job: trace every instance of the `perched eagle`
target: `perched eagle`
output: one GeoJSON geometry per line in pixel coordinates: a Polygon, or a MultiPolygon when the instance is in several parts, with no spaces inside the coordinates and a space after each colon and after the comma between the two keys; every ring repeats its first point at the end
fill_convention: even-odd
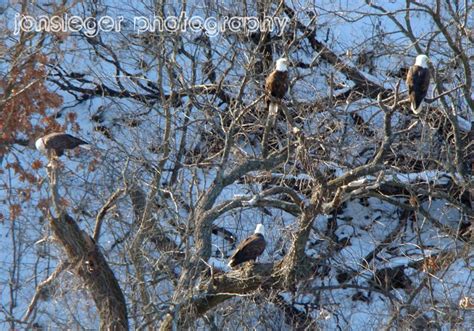
{"type": "Polygon", "coordinates": [[[416,114],[420,113],[422,109],[421,105],[423,100],[427,94],[429,86],[430,80],[430,75],[428,65],[429,58],[425,55],[417,55],[415,64],[411,66],[407,74],[406,83],[408,87],[409,98],[411,106],[411,110],[416,114]]]}
{"type": "Polygon", "coordinates": [[[254,234],[249,237],[243,241],[239,244],[236,250],[232,255],[229,260],[228,266],[232,268],[244,262],[252,260],[255,261],[263,252],[265,250],[266,244],[264,237],[264,228],[263,224],[258,224],[254,233],[254,234]]]}
{"type": "Polygon", "coordinates": [[[36,140],[35,145],[37,149],[44,154],[50,159],[55,157],[59,157],[63,155],[65,150],[72,149],[78,146],[88,149],[90,149],[90,144],[80,139],[68,134],[64,133],[54,132],[46,135],[36,140]]]}
{"type": "MultiPolygon", "coordinates": [[[[276,67],[274,71],[267,77],[265,84],[265,89],[266,95],[281,100],[285,95],[288,89],[288,71],[287,73],[288,60],[285,58],[281,58],[276,61],[276,67]]],[[[278,111],[278,103],[271,100],[267,97],[267,102],[269,105],[269,112],[272,114],[276,114],[278,111]]]]}

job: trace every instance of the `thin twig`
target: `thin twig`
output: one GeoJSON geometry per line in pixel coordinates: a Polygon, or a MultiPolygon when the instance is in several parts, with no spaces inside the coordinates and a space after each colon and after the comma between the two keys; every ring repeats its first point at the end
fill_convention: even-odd
{"type": "Polygon", "coordinates": [[[93,234],[93,238],[95,242],[98,242],[103,221],[103,219],[107,213],[113,206],[118,198],[125,192],[125,189],[121,188],[119,189],[118,189],[111,195],[107,201],[103,206],[98,213],[96,217],[96,221],[94,230],[93,234]]]}
{"type": "Polygon", "coordinates": [[[25,323],[27,323],[29,318],[36,306],[39,299],[44,293],[45,288],[53,282],[65,269],[69,267],[69,262],[63,260],[56,268],[56,269],[47,279],[42,282],[37,286],[36,291],[28,306],[27,310],[22,320],[25,323]]]}

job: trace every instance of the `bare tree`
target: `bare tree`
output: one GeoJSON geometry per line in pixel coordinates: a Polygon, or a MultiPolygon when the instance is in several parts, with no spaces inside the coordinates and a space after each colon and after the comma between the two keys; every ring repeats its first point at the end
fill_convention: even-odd
{"type": "Polygon", "coordinates": [[[406,1],[402,4],[373,1],[323,4],[262,1],[235,4],[187,2],[145,1],[135,4],[89,1],[64,3],[60,6],[22,3],[7,10],[30,14],[66,14],[93,18],[125,16],[120,31],[82,30],[72,33],[11,35],[16,46],[5,58],[10,69],[1,74],[0,116],[4,119],[22,87],[29,97],[20,103],[31,110],[19,126],[11,125],[15,138],[3,139],[0,152],[7,170],[2,173],[2,198],[9,204],[9,212],[0,214],[12,240],[2,246],[11,256],[7,275],[0,278],[2,288],[8,284],[11,299],[2,299],[0,318],[13,328],[19,325],[113,329],[254,328],[276,329],[351,328],[462,328],[473,323],[468,311],[473,275],[466,270],[472,249],[473,141],[471,123],[474,106],[472,89],[473,7],[472,1],[406,1]],[[232,32],[228,25],[213,37],[205,30],[154,31],[138,32],[132,18],[167,18],[184,14],[223,21],[225,17],[287,18],[289,23],[282,29],[232,32]],[[46,169],[30,143],[40,133],[63,129],[73,130],[95,145],[91,153],[74,152],[46,169]],[[417,53],[430,56],[433,81],[420,115],[411,113],[404,78],[417,53]],[[275,119],[270,118],[264,102],[264,81],[279,56],[290,58],[290,88],[275,119]],[[263,222],[268,230],[267,249],[260,261],[230,271],[224,264],[238,243],[258,224],[263,222]],[[15,78],[14,73],[28,69],[27,61],[37,76],[33,83],[15,78]]]}

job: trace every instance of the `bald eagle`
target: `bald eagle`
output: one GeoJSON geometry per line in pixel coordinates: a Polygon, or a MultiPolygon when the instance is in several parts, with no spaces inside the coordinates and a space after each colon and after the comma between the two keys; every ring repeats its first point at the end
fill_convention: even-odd
{"type": "Polygon", "coordinates": [[[254,261],[262,254],[265,249],[266,245],[264,234],[264,228],[263,224],[258,224],[255,231],[253,235],[250,236],[239,244],[237,248],[230,258],[229,261],[228,266],[232,268],[244,262],[253,260],[254,261]]]}
{"type": "MultiPolygon", "coordinates": [[[[287,73],[288,60],[285,58],[281,58],[276,61],[276,67],[274,71],[267,77],[265,84],[265,89],[266,95],[281,100],[285,95],[288,89],[289,84],[288,81],[288,71],[287,73]]],[[[276,114],[278,111],[278,103],[271,100],[267,97],[267,102],[270,114],[276,114]]]]}
{"type": "Polygon", "coordinates": [[[415,65],[411,66],[407,74],[406,83],[408,87],[409,98],[412,111],[416,114],[420,113],[422,109],[421,105],[423,101],[427,94],[430,82],[430,74],[429,70],[428,65],[429,58],[425,55],[418,55],[416,58],[415,65]]]}
{"type": "Polygon", "coordinates": [[[36,140],[35,145],[37,149],[44,154],[50,159],[59,157],[63,155],[65,150],[72,149],[78,146],[80,146],[86,149],[90,149],[90,145],[87,142],[68,134],[64,133],[55,132],[46,135],[36,140]]]}

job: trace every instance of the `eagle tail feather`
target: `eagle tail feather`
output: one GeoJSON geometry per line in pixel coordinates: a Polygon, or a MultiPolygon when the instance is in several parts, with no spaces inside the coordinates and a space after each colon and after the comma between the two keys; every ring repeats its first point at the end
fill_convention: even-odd
{"type": "Polygon", "coordinates": [[[269,111],[270,115],[274,115],[273,116],[277,114],[278,112],[278,104],[274,102],[270,102],[269,109],[269,111]]]}
{"type": "Polygon", "coordinates": [[[416,104],[415,103],[411,103],[411,110],[412,110],[414,114],[419,114],[421,112],[422,108],[422,103],[419,104],[418,108],[416,108],[416,104]]]}

